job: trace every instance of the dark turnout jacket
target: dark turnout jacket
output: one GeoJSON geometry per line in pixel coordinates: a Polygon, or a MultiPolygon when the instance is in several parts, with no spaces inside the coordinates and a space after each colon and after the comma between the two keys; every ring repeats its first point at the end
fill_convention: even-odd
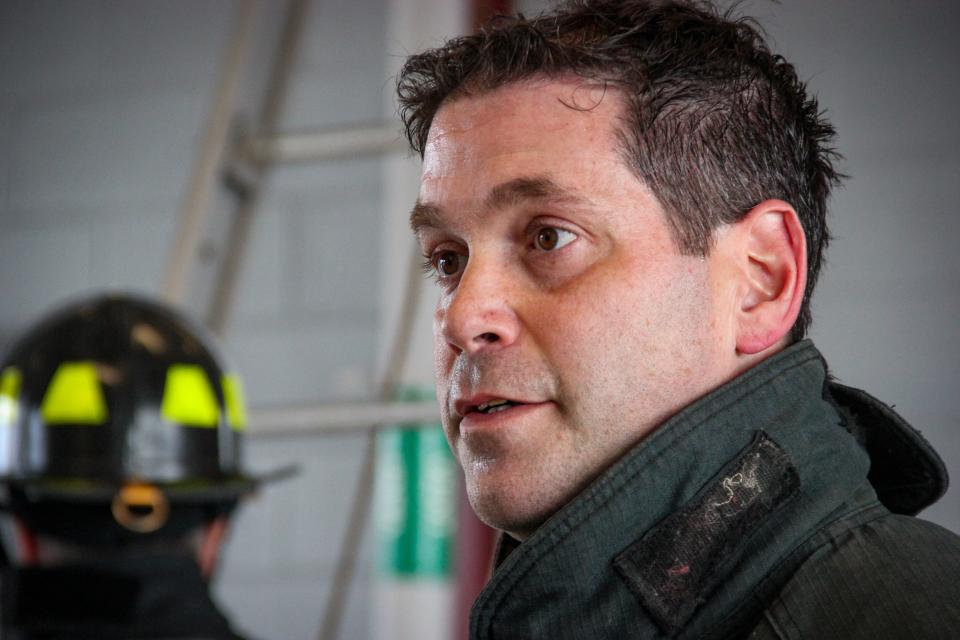
{"type": "Polygon", "coordinates": [[[494,575],[474,605],[469,628],[473,640],[681,638],[824,639],[897,639],[960,638],[960,538],[940,526],[911,517],[940,497],[947,487],[944,465],[922,437],[887,406],[863,392],[830,381],[823,358],[808,340],[776,355],[683,410],[638,445],[521,544],[504,541],[494,575]]]}
{"type": "Polygon", "coordinates": [[[241,640],[210,598],[207,585],[196,562],[185,554],[154,553],[125,556],[118,553],[115,557],[96,559],[86,563],[47,568],[7,569],[0,584],[0,640],[241,640]]]}

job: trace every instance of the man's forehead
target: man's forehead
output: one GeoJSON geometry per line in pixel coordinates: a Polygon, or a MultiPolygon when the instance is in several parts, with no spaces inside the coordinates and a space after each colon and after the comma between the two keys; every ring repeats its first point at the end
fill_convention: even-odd
{"type": "Polygon", "coordinates": [[[451,138],[478,128],[487,127],[509,133],[510,127],[527,128],[533,126],[542,130],[570,126],[578,114],[583,117],[598,116],[605,118],[619,115],[624,104],[621,92],[609,84],[571,75],[554,78],[539,76],[517,80],[486,90],[474,90],[456,94],[442,103],[433,118],[424,149],[425,156],[431,153],[449,153],[454,150],[451,145],[451,138]],[[532,120],[517,119],[509,116],[532,110],[540,117],[532,120]],[[566,116],[558,119],[550,116],[566,116]]]}
{"type": "Polygon", "coordinates": [[[619,135],[623,103],[618,91],[608,91],[601,85],[585,80],[540,79],[535,82],[512,83],[483,94],[460,96],[441,107],[433,121],[424,154],[419,199],[409,218],[414,231],[451,226],[453,222],[505,208],[520,201],[551,200],[592,208],[598,194],[618,192],[635,179],[634,174],[626,175],[619,135]]]}

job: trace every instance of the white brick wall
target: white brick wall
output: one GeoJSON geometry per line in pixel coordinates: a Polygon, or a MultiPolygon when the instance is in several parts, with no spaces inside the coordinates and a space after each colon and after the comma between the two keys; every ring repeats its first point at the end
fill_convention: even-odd
{"type": "MultiPolygon", "coordinates": [[[[813,336],[840,381],[866,390],[890,404],[925,435],[944,458],[953,477],[960,477],[960,410],[953,401],[960,368],[960,257],[953,241],[960,233],[956,204],[960,198],[960,164],[954,152],[960,142],[960,124],[955,115],[960,86],[956,63],[960,48],[952,34],[960,23],[960,4],[946,0],[918,4],[862,1],[838,3],[818,0],[814,2],[752,5],[774,38],[776,48],[797,65],[838,130],[838,150],[846,157],[840,168],[851,177],[832,199],[830,224],[834,237],[814,300],[813,336]]],[[[956,485],[923,516],[960,532],[960,492],[956,485]]]]}
{"type": "MultiPolygon", "coordinates": [[[[298,437],[252,441],[248,450],[260,469],[274,469],[294,462],[300,465],[300,474],[294,479],[265,486],[261,494],[246,504],[235,520],[228,554],[217,587],[217,593],[238,624],[256,637],[315,639],[329,591],[329,578],[333,573],[357,476],[356,464],[363,446],[362,440],[352,436],[340,435],[322,438],[298,437]]],[[[368,638],[369,612],[364,610],[370,596],[368,573],[361,567],[348,604],[341,638],[368,638]]],[[[364,543],[362,557],[370,557],[370,544],[364,543]]]]}
{"type": "MultiPolygon", "coordinates": [[[[75,2],[13,1],[0,4],[0,232],[0,348],[37,315],[77,293],[108,286],[157,293],[176,232],[177,215],[208,116],[217,73],[236,4],[227,0],[122,1],[79,0],[75,2]]],[[[234,311],[224,344],[229,360],[244,374],[251,405],[265,405],[363,399],[371,393],[377,336],[380,191],[380,164],[375,158],[279,169],[271,178],[256,217],[248,257],[241,270],[234,311]]],[[[239,626],[262,638],[313,638],[317,633],[358,470],[362,436],[344,435],[323,438],[248,439],[249,465],[261,471],[296,462],[302,470],[298,477],[268,487],[238,515],[215,589],[239,626]]],[[[386,88],[385,19],[381,1],[313,3],[282,128],[350,125],[379,120],[386,88]]],[[[266,2],[262,12],[247,84],[241,92],[246,119],[253,117],[270,61],[283,3],[266,2]]],[[[368,544],[343,627],[345,638],[368,637],[368,544]]],[[[221,212],[230,200],[221,194],[215,199],[221,212]]],[[[195,277],[209,280],[209,268],[200,268],[195,277]]],[[[206,309],[192,300],[196,314],[206,309]]]]}
{"type": "MultiPolygon", "coordinates": [[[[26,323],[62,299],[93,288],[116,286],[157,293],[189,172],[200,141],[235,3],[225,0],[6,0],[0,4],[0,313],[0,349],[26,323]]],[[[953,248],[960,231],[960,165],[953,151],[960,145],[958,47],[954,33],[960,22],[960,5],[950,0],[917,3],[811,0],[800,3],[750,3],[781,51],[797,64],[836,123],[850,181],[833,202],[834,241],[816,300],[815,337],[839,377],[892,403],[931,439],[960,478],[960,412],[953,401],[960,367],[960,254],[953,248]]],[[[363,399],[372,389],[378,344],[378,314],[388,296],[381,279],[395,269],[383,263],[382,166],[373,158],[280,169],[272,177],[258,214],[224,349],[245,376],[252,405],[363,399]]],[[[259,470],[297,461],[303,469],[297,478],[268,488],[239,514],[216,591],[244,629],[266,638],[312,638],[316,633],[356,476],[361,440],[354,435],[323,438],[251,439],[247,459],[259,470]]],[[[366,123],[380,119],[393,87],[387,72],[412,47],[387,35],[387,0],[315,1],[283,126],[290,128],[366,123]]],[[[282,3],[268,2],[244,103],[254,105],[268,64],[282,3]]],[[[344,638],[369,638],[369,581],[362,570],[345,621],[344,638]]],[[[960,531],[960,493],[955,489],[927,516],[960,531]]],[[[412,202],[388,203],[391,216],[404,217],[412,202]]],[[[429,349],[420,333],[414,344],[419,353],[429,349]]]]}

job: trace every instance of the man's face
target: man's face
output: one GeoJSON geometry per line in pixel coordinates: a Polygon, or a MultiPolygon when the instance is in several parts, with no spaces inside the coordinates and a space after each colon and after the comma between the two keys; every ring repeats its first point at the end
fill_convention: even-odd
{"type": "Polygon", "coordinates": [[[523,538],[579,492],[593,478],[672,413],[726,380],[727,354],[735,350],[728,336],[730,311],[722,304],[724,286],[708,258],[680,255],[659,202],[622,162],[615,138],[622,99],[614,92],[574,82],[540,80],[513,84],[477,97],[462,97],[444,105],[434,118],[425,150],[420,196],[411,219],[441,291],[434,319],[436,377],[444,430],[464,471],[471,504],[484,522],[523,538]]]}

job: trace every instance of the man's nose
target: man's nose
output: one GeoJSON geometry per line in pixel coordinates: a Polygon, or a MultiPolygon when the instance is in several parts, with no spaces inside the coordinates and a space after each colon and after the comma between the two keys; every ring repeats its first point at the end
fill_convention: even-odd
{"type": "Polygon", "coordinates": [[[503,348],[514,343],[519,335],[519,321],[515,312],[515,283],[498,268],[472,258],[462,275],[456,288],[438,305],[436,318],[438,329],[449,346],[458,352],[474,353],[484,350],[503,348]]]}

